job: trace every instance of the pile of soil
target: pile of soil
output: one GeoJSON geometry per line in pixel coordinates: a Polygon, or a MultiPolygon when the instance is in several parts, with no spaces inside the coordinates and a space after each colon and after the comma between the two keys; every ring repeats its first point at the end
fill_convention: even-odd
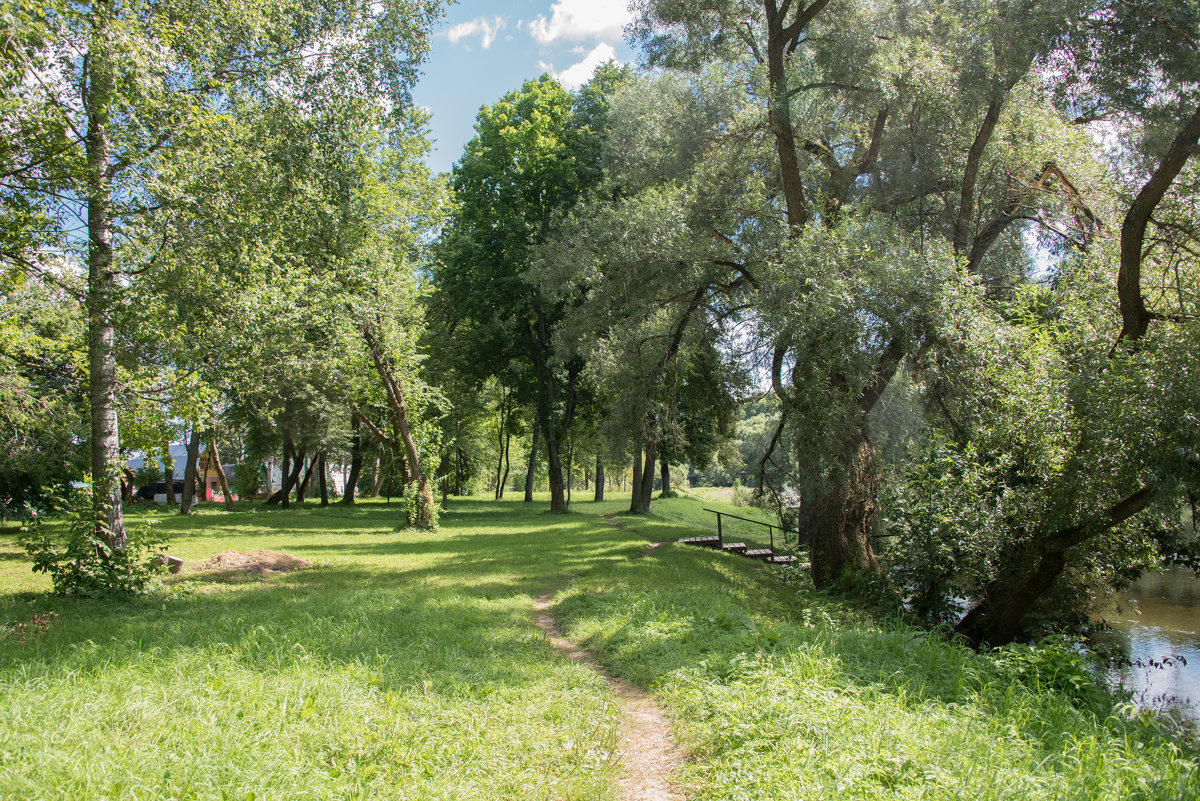
{"type": "Polygon", "coordinates": [[[236,571],[253,573],[262,575],[296,570],[311,566],[311,562],[286,553],[264,550],[247,553],[228,550],[217,554],[190,568],[194,570],[236,571]]]}

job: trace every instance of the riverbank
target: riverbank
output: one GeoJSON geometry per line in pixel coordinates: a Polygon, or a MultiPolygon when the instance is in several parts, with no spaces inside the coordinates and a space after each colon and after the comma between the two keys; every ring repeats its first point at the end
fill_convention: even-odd
{"type": "Polygon", "coordinates": [[[607,673],[649,691],[663,709],[685,757],[674,783],[687,799],[1103,799],[1200,797],[1196,749],[1156,720],[1114,703],[1070,654],[1018,648],[980,655],[899,624],[881,623],[812,590],[802,572],[785,572],[737,557],[671,544],[643,557],[651,542],[671,541],[695,529],[664,517],[625,516],[626,499],[579,504],[566,516],[518,503],[454,498],[439,533],[396,531],[397,507],[206,510],[192,518],[150,514],[173,539],[172,551],[192,564],[224,551],[280,551],[314,563],[309,569],[269,574],[183,572],[162,598],[119,604],[62,601],[45,595],[22,568],[8,529],[0,537],[4,558],[0,581],[0,797],[33,799],[194,798],[612,799],[618,797],[620,703],[596,671],[563,656],[537,626],[534,603],[549,591],[547,610],[564,637],[588,649],[607,673]],[[47,623],[18,636],[11,625],[36,618],[47,623]],[[598,515],[608,514],[630,530],[613,528],[598,515]]]}

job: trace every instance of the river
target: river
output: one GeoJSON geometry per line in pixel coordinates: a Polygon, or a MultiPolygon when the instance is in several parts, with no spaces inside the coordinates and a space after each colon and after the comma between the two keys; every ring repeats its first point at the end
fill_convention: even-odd
{"type": "Polygon", "coordinates": [[[1168,568],[1164,573],[1147,575],[1117,597],[1115,604],[1102,615],[1112,626],[1115,639],[1132,665],[1115,670],[1114,677],[1135,694],[1133,699],[1139,706],[1158,710],[1170,703],[1195,723],[1200,726],[1200,578],[1188,568],[1168,568]]]}

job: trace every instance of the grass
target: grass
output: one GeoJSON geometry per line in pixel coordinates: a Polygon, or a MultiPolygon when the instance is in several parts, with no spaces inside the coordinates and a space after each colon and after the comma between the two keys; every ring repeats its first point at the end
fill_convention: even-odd
{"type": "Polygon", "coordinates": [[[1038,653],[982,657],[896,623],[884,625],[811,590],[804,578],[727,555],[674,545],[639,560],[646,543],[691,534],[706,502],[685,497],[655,502],[650,518],[625,514],[628,499],[576,503],[572,515],[553,515],[512,501],[454,500],[438,534],[395,531],[397,510],[380,503],[345,509],[204,511],[190,518],[138,511],[172,533],[172,552],[192,562],[222,550],[282,550],[316,562],[314,569],[265,577],[182,574],[164,596],[128,604],[56,600],[22,560],[11,527],[0,531],[0,633],[37,615],[57,614],[40,635],[0,634],[0,798],[45,799],[501,799],[611,799],[617,707],[605,682],[557,653],[534,626],[530,606],[538,593],[557,587],[555,612],[570,636],[587,644],[609,670],[656,691],[690,756],[681,778],[695,799],[1200,798],[1200,777],[1193,745],[1060,677],[1038,653]],[[610,514],[638,534],[613,529],[595,515],[610,514]]]}

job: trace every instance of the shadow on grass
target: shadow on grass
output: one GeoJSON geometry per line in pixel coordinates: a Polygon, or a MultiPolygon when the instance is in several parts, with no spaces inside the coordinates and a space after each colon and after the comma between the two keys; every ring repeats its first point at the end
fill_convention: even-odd
{"type": "Polygon", "coordinates": [[[173,540],[212,537],[216,549],[246,534],[278,536],[280,550],[297,538],[305,540],[300,552],[318,557],[320,565],[294,572],[264,575],[230,572],[187,572],[170,579],[166,597],[119,602],[60,599],[44,594],[9,594],[0,599],[0,621],[28,619],[32,612],[58,611],[60,619],[37,640],[0,648],[0,685],[29,672],[66,675],[78,670],[105,670],[144,659],[163,660],[185,652],[234,654],[238,663],[256,670],[274,670],[300,659],[346,665],[382,659],[388,664],[382,684],[422,682],[532,682],[544,667],[548,647],[531,622],[530,599],[564,574],[581,575],[640,553],[640,540],[585,515],[537,515],[513,504],[458,500],[439,532],[394,531],[396,515],[382,503],[348,509],[311,507],[299,510],[211,512],[190,517],[149,514],[173,540]]]}

